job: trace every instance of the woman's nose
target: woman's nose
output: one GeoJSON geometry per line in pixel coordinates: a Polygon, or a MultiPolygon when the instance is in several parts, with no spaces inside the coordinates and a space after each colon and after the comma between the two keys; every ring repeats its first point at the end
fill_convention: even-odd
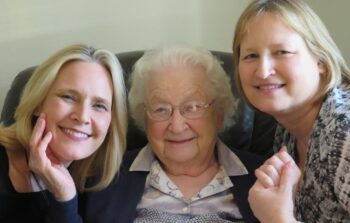
{"type": "Polygon", "coordinates": [[[266,79],[270,76],[275,74],[275,69],[274,64],[275,66],[274,60],[273,62],[272,58],[265,56],[267,57],[260,57],[258,62],[258,66],[256,70],[256,76],[257,76],[262,79],[266,79]]]}
{"type": "Polygon", "coordinates": [[[175,109],[173,112],[173,113],[169,120],[169,130],[175,133],[178,133],[184,131],[187,127],[187,119],[181,115],[179,109],[175,109]]]}
{"type": "Polygon", "coordinates": [[[82,105],[77,105],[73,112],[72,117],[73,119],[81,124],[89,124],[90,122],[91,116],[89,106],[84,104],[80,104],[82,105]]]}

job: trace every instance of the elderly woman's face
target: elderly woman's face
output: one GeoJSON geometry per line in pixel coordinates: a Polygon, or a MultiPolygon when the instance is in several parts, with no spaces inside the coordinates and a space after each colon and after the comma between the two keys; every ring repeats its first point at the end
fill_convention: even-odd
{"type": "Polygon", "coordinates": [[[145,124],[148,141],[154,152],[163,164],[179,165],[196,161],[196,162],[206,160],[212,156],[215,145],[217,133],[222,124],[222,114],[215,109],[214,93],[212,87],[202,68],[194,68],[186,66],[187,67],[170,67],[151,74],[145,97],[145,105],[148,113],[152,109],[162,114],[166,108],[173,107],[173,112],[169,119],[161,121],[152,119],[149,115],[145,113],[145,124]],[[193,111],[192,104],[204,105],[203,112],[198,116],[196,114],[194,119],[187,111],[193,111]]]}

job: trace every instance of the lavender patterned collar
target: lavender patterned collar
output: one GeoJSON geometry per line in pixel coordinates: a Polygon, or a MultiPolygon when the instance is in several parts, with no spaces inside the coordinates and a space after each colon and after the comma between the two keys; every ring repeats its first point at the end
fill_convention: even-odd
{"type": "MultiPolygon", "coordinates": [[[[218,138],[216,146],[217,148],[217,155],[219,164],[223,166],[228,176],[235,176],[244,175],[248,174],[248,172],[244,165],[238,157],[218,138]]],[[[152,149],[148,143],[145,147],[143,147],[135,159],[130,168],[129,171],[141,171],[150,172],[152,164],[155,159],[155,155],[152,150],[152,149]]]]}

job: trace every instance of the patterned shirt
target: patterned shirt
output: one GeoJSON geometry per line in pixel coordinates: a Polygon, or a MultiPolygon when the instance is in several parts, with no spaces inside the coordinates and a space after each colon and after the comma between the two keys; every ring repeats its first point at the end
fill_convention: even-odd
{"type": "MultiPolygon", "coordinates": [[[[350,85],[342,85],[335,88],[328,94],[323,103],[318,116],[314,124],[313,132],[309,141],[306,164],[304,170],[301,189],[297,193],[295,199],[295,210],[297,219],[308,223],[315,222],[332,222],[336,223],[345,222],[350,222],[350,85]]],[[[295,156],[296,139],[288,131],[281,126],[277,127],[274,145],[274,150],[277,151],[281,146],[285,145],[294,158],[295,156]]]]}
{"type": "Polygon", "coordinates": [[[176,222],[176,218],[180,222],[230,222],[225,220],[235,221],[243,218],[237,206],[234,202],[234,198],[230,188],[234,186],[229,177],[230,176],[244,175],[249,173],[243,164],[233,152],[218,139],[217,148],[217,156],[220,167],[218,172],[214,178],[203,188],[195,195],[190,199],[186,199],[178,188],[169,178],[156,158],[149,145],[143,148],[138,155],[130,168],[130,171],[149,171],[146,181],[145,187],[145,191],[140,202],[137,207],[138,211],[138,216],[136,222],[147,222],[146,219],[151,218],[149,222],[156,221],[160,221],[165,222],[167,218],[174,220],[168,222],[176,222]],[[220,219],[220,221],[216,220],[213,219],[220,219]]]}

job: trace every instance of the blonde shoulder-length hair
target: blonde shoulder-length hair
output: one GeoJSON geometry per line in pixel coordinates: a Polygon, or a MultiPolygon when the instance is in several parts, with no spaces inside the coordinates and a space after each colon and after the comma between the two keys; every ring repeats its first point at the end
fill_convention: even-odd
{"type": "Polygon", "coordinates": [[[119,169],[126,146],[127,122],[127,116],[126,95],[122,69],[115,55],[109,51],[102,49],[95,49],[92,47],[84,45],[73,45],[60,50],[39,66],[35,70],[24,89],[18,106],[15,113],[15,123],[7,127],[0,126],[0,142],[7,149],[27,149],[29,146],[29,141],[32,134],[33,120],[36,109],[42,105],[49,90],[63,65],[73,61],[78,61],[95,62],[100,64],[108,70],[112,78],[113,90],[112,117],[108,132],[104,141],[95,153],[84,159],[73,162],[70,168],[71,174],[80,192],[87,191],[95,191],[103,189],[113,180],[119,169]],[[93,185],[86,188],[86,181],[88,176],[99,175],[99,180],[93,185]]]}
{"type": "Polygon", "coordinates": [[[264,13],[273,15],[287,26],[299,34],[304,40],[311,53],[319,60],[319,62],[325,65],[326,71],[322,79],[322,87],[318,96],[322,97],[330,90],[342,82],[349,82],[350,78],[350,71],[340,51],[330,35],[327,29],[321,20],[311,8],[302,0],[254,0],[249,4],[240,17],[236,25],[233,42],[233,56],[235,71],[235,79],[240,91],[243,92],[240,81],[239,72],[240,49],[241,43],[248,31],[248,27],[251,20],[255,17],[264,13]]]}

